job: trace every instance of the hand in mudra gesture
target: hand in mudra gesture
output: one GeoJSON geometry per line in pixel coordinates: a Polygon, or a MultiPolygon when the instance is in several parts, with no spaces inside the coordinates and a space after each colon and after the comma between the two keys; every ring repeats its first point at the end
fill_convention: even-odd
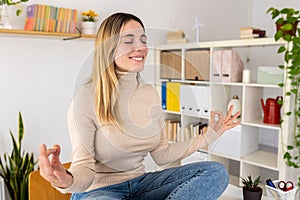
{"type": "Polygon", "coordinates": [[[209,126],[212,128],[221,136],[225,131],[230,129],[240,124],[240,121],[236,121],[240,114],[238,111],[234,116],[232,116],[233,106],[230,106],[230,108],[227,114],[224,119],[223,113],[218,111],[211,111],[210,116],[209,126]]]}
{"type": "Polygon", "coordinates": [[[47,149],[46,145],[42,144],[40,147],[39,153],[39,162],[40,172],[41,176],[51,183],[53,185],[58,187],[65,188],[71,186],[73,179],[72,175],[68,173],[62,164],[59,159],[60,151],[60,147],[59,145],[55,145],[51,148],[47,149]]]}

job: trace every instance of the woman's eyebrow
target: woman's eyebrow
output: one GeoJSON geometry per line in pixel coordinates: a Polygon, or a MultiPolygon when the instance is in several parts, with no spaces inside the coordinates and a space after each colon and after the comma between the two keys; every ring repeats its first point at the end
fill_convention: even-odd
{"type": "Polygon", "coordinates": [[[122,38],[125,37],[134,37],[134,35],[132,34],[129,34],[121,36],[122,38]]]}

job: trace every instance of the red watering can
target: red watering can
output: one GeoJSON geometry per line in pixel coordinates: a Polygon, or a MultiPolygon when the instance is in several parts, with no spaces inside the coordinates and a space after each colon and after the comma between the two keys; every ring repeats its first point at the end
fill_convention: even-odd
{"type": "Polygon", "coordinates": [[[263,109],[264,115],[263,121],[264,123],[273,124],[280,124],[281,115],[280,114],[280,110],[282,105],[278,104],[278,100],[282,100],[283,98],[282,96],[278,96],[276,99],[272,98],[268,98],[266,101],[266,103],[265,105],[263,99],[261,99],[261,104],[263,109]]]}

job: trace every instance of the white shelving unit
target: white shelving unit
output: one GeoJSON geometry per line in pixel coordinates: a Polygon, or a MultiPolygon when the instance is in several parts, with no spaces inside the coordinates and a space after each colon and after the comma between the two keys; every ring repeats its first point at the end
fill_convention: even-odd
{"type": "MultiPolygon", "coordinates": [[[[287,132],[284,125],[272,125],[263,123],[263,113],[260,99],[265,99],[269,97],[283,96],[283,89],[276,85],[258,84],[256,81],[257,66],[276,66],[280,64],[284,64],[283,57],[277,54],[278,45],[286,44],[282,41],[277,42],[272,38],[263,38],[261,39],[248,39],[194,43],[174,44],[169,44],[157,46],[156,51],[156,82],[159,83],[165,81],[178,82],[183,84],[200,85],[204,85],[210,88],[211,95],[210,110],[218,110],[224,113],[227,111],[227,105],[232,96],[236,94],[240,97],[242,108],[241,123],[236,130],[227,131],[221,138],[206,151],[208,160],[214,160],[223,163],[228,169],[230,176],[230,182],[234,185],[240,185],[240,176],[245,177],[248,175],[257,176],[261,176],[262,180],[270,179],[285,179],[287,169],[283,160],[282,143],[286,144],[287,132]],[[187,50],[205,50],[209,52],[210,60],[212,60],[212,53],[216,50],[231,49],[237,51],[245,67],[250,68],[252,73],[251,75],[252,79],[250,83],[235,82],[231,83],[213,82],[208,80],[202,81],[185,80],[185,54],[187,50]],[[180,78],[174,79],[160,78],[161,56],[161,52],[176,50],[176,54],[181,53],[181,63],[180,78]],[[226,151],[221,150],[226,147],[226,151]]],[[[181,132],[190,123],[208,120],[208,118],[203,118],[178,112],[166,111],[167,117],[175,117],[181,120],[181,132]]],[[[161,92],[160,84],[157,84],[157,92],[161,92]]],[[[212,62],[210,62],[210,78],[212,69],[212,62]]]]}

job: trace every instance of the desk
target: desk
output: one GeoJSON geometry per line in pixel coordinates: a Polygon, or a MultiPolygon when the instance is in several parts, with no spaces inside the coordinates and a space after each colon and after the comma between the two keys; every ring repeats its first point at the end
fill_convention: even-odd
{"type": "MultiPolygon", "coordinates": [[[[220,200],[243,200],[243,195],[242,188],[232,185],[229,185],[228,187],[223,194],[219,199],[220,200]]],[[[263,195],[262,200],[273,200],[269,198],[265,196],[264,197],[263,195]]]]}

